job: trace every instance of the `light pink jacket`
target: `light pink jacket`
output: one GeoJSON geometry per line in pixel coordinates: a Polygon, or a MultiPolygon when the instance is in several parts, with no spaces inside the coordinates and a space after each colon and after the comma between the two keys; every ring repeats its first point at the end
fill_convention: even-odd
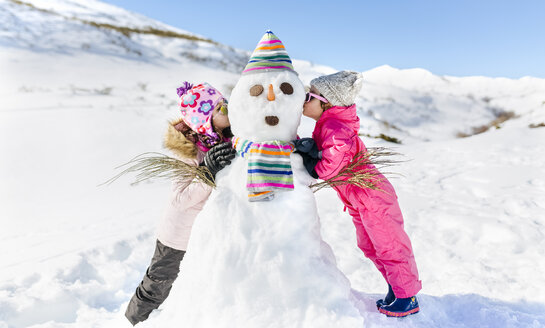
{"type": "MultiPolygon", "coordinates": [[[[186,250],[189,240],[193,223],[198,214],[202,209],[212,190],[212,186],[194,180],[192,181],[173,181],[171,196],[164,215],[157,228],[157,238],[162,244],[178,250],[186,250]]],[[[171,151],[177,159],[181,160],[189,164],[197,166],[201,162],[204,157],[204,153],[198,149],[178,131],[173,127],[176,123],[170,124],[164,142],[165,147],[171,151]]]]}
{"type": "MultiPolygon", "coordinates": [[[[377,171],[378,176],[382,179],[379,190],[365,189],[350,185],[335,186],[336,191],[353,218],[353,222],[356,228],[358,246],[374,263],[389,284],[391,284],[396,297],[407,297],[414,296],[422,288],[420,282],[410,240],[404,230],[403,223],[403,217],[397,201],[397,196],[390,182],[377,171]]],[[[353,156],[367,149],[358,134],[360,125],[356,110],[356,104],[348,107],[333,107],[325,111],[317,122],[313,134],[313,138],[322,154],[322,158],[315,167],[316,172],[321,179],[328,179],[337,175],[339,171],[351,163],[353,156]]],[[[368,168],[376,170],[371,164],[368,168]]]]}

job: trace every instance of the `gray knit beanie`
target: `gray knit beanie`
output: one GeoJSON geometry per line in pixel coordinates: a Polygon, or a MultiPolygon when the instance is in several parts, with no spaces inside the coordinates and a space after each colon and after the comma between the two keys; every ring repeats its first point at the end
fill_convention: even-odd
{"type": "Polygon", "coordinates": [[[361,73],[352,71],[341,71],[336,73],[319,77],[311,80],[310,84],[316,88],[333,106],[349,106],[355,103],[355,99],[362,87],[363,78],[361,73]]]}

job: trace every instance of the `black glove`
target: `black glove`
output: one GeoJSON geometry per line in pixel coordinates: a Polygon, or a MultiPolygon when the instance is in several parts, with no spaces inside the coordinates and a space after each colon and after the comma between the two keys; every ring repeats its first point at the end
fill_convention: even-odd
{"type": "Polygon", "coordinates": [[[293,140],[296,149],[295,153],[299,153],[303,159],[303,163],[307,171],[312,177],[317,179],[318,175],[315,170],[315,166],[321,157],[321,155],[315,142],[312,138],[301,138],[303,139],[293,140]]]}
{"type": "Polygon", "coordinates": [[[298,153],[302,156],[303,160],[303,163],[307,171],[313,178],[318,179],[319,177],[315,170],[315,166],[316,166],[319,159],[315,158],[313,158],[306,153],[298,153]]]}
{"type": "Polygon", "coordinates": [[[232,142],[225,142],[216,145],[211,148],[206,154],[203,161],[200,165],[202,166],[206,166],[211,173],[214,179],[216,175],[221,169],[230,164],[232,159],[236,156],[236,150],[232,148],[232,142]]]}
{"type": "Polygon", "coordinates": [[[301,139],[295,140],[293,141],[295,145],[296,150],[295,152],[300,154],[305,153],[312,158],[320,159],[321,158],[320,153],[317,146],[315,142],[312,138],[303,138],[301,139]]]}

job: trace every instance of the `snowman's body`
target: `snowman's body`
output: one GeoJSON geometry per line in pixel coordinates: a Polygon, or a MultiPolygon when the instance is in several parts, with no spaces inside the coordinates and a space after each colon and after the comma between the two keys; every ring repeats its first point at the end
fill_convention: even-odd
{"type": "MultiPolygon", "coordinates": [[[[274,199],[267,201],[249,202],[246,186],[248,164],[247,159],[239,156],[217,176],[215,189],[195,222],[186,256],[182,262],[181,271],[161,314],[149,322],[154,326],[168,327],[176,323],[181,327],[239,327],[243,328],[278,327],[363,327],[363,320],[351,300],[350,283],[337,268],[334,257],[328,245],[322,241],[316,203],[309,185],[313,180],[305,170],[300,154],[291,154],[294,189],[287,191],[276,191],[274,199]]],[[[234,136],[257,142],[276,140],[289,141],[295,139],[302,112],[305,91],[302,83],[294,72],[283,70],[243,75],[233,90],[229,104],[229,115],[234,136]],[[251,95],[249,90],[257,85],[262,85],[262,93],[251,95]]]]}

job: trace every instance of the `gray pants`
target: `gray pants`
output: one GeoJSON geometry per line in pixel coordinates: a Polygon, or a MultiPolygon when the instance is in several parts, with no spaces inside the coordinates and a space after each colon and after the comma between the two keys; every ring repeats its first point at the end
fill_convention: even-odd
{"type": "Polygon", "coordinates": [[[151,312],[162,304],[169,294],[173,283],[178,276],[180,263],[185,255],[185,251],[177,250],[164,245],[157,240],[154,254],[150,264],[142,281],[137,288],[127,307],[125,315],[132,325],[136,324],[147,319],[151,312]]]}

